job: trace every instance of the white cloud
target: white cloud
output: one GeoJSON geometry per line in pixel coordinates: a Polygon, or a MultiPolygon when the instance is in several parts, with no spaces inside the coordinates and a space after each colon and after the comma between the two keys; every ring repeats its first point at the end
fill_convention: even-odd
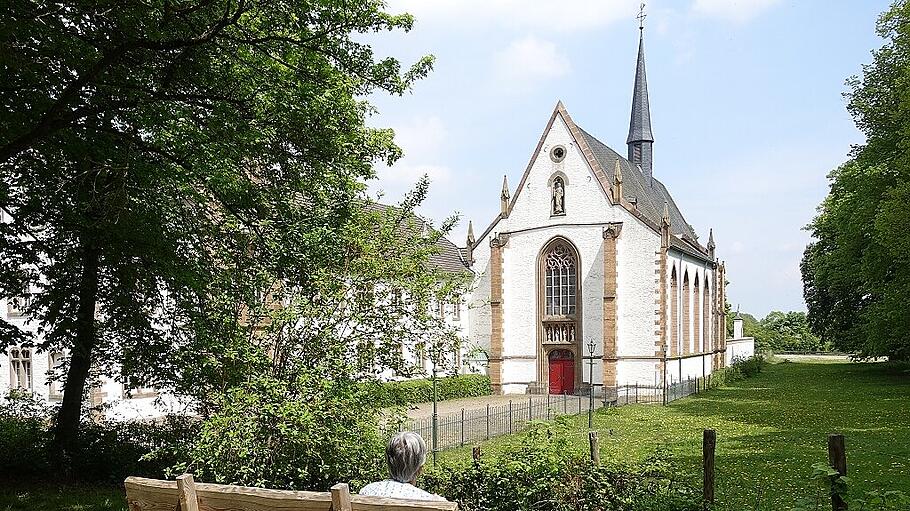
{"type": "Polygon", "coordinates": [[[554,43],[529,36],[512,42],[502,51],[496,54],[494,59],[495,73],[497,80],[514,88],[526,88],[537,82],[562,77],[569,73],[571,67],[568,57],[559,51],[554,43]]]}
{"type": "Polygon", "coordinates": [[[737,22],[743,22],[748,21],[762,12],[780,2],[780,0],[695,0],[692,8],[695,13],[710,17],[715,17],[729,20],[737,22]]]}
{"type": "Polygon", "coordinates": [[[570,2],[559,2],[551,1],[530,3],[525,0],[389,0],[389,12],[408,12],[414,15],[420,23],[442,22],[448,24],[468,23],[472,25],[483,24],[493,24],[521,30],[536,30],[575,31],[601,28],[617,20],[632,20],[639,7],[639,0],[574,0],[570,2]]]}

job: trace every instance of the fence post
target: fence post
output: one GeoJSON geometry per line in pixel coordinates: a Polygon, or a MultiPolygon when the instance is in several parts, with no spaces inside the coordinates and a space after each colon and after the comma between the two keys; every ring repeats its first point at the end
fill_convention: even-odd
{"type": "Polygon", "coordinates": [[[486,406],[486,440],[490,440],[490,406],[488,403],[486,406]]]}
{"type": "Polygon", "coordinates": [[[177,485],[179,494],[178,499],[180,503],[180,508],[185,511],[197,511],[199,510],[194,480],[192,474],[183,474],[177,477],[177,485]]]}
{"type": "Polygon", "coordinates": [[[332,507],[332,511],[352,511],[350,490],[348,484],[344,483],[339,483],[331,487],[332,507]]]}
{"type": "Polygon", "coordinates": [[[513,401],[509,400],[509,434],[512,434],[512,402],[513,401]]]}
{"type": "Polygon", "coordinates": [[[528,416],[528,421],[530,422],[532,419],[532,397],[533,396],[529,395],[529,399],[528,416]]]}
{"type": "Polygon", "coordinates": [[[635,387],[635,403],[638,404],[639,402],[639,384],[636,380],[635,387]]]}
{"type": "Polygon", "coordinates": [[[548,389],[547,391],[547,404],[546,402],[547,410],[547,420],[550,420],[550,394],[548,389]]]}
{"type": "Polygon", "coordinates": [[[598,434],[597,431],[589,431],[589,439],[590,457],[592,461],[595,465],[600,463],[599,462],[598,434]]]}
{"type": "Polygon", "coordinates": [[[714,502],[715,472],[714,474],[715,462],[716,431],[712,429],[705,429],[703,433],[703,467],[704,471],[703,486],[703,498],[705,509],[709,509],[714,502]]]}
{"type": "Polygon", "coordinates": [[[567,395],[565,391],[564,391],[563,395],[564,397],[563,401],[564,407],[564,414],[568,413],[567,412],[567,395]]]}
{"type": "MultiPolygon", "coordinates": [[[[836,470],[841,476],[845,476],[847,471],[844,436],[841,434],[829,434],[828,439],[828,451],[829,465],[836,470]]],[[[848,506],[840,494],[836,493],[832,487],[831,497],[832,501],[832,511],[842,511],[847,510],[848,506]]]]}
{"type": "Polygon", "coordinates": [[[461,444],[462,448],[464,446],[465,438],[465,408],[462,408],[461,413],[461,444]]]}

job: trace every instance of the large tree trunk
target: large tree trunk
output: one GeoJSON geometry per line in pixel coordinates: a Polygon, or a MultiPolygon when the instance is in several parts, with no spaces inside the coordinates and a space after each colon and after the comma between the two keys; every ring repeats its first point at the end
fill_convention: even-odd
{"type": "Polygon", "coordinates": [[[82,261],[81,274],[78,291],[78,303],[75,338],[70,355],[70,362],[65,383],[63,400],[58,414],[54,432],[55,450],[59,455],[72,451],[78,438],[80,417],[87,379],[92,362],[93,351],[96,343],[95,312],[98,288],[100,249],[93,239],[92,234],[84,232],[82,236],[82,261]]]}

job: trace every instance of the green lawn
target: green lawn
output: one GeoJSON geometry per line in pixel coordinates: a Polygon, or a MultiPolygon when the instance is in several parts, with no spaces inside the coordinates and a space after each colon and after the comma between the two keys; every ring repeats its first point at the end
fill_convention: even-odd
{"type": "Polygon", "coordinates": [[[91,487],[60,485],[16,484],[0,481],[0,511],[123,511],[127,509],[125,496],[122,488],[112,487],[91,487]]]}
{"type": "MultiPolygon", "coordinates": [[[[838,432],[846,436],[848,471],[856,490],[863,491],[877,488],[910,491],[910,372],[881,364],[819,363],[782,363],[769,365],[761,375],[725,387],[677,401],[668,406],[636,405],[613,409],[596,415],[595,428],[600,430],[601,462],[629,462],[639,460],[659,445],[665,445],[674,453],[680,477],[700,486],[702,429],[712,428],[717,431],[716,470],[719,509],[739,510],[752,509],[761,498],[761,509],[785,509],[808,490],[812,463],[827,460],[827,433],[838,432]]],[[[578,416],[575,438],[579,445],[587,445],[587,416],[578,416]]],[[[484,446],[494,452],[518,440],[520,435],[493,439],[484,446]]],[[[443,453],[442,462],[470,455],[466,448],[443,453]]]]}

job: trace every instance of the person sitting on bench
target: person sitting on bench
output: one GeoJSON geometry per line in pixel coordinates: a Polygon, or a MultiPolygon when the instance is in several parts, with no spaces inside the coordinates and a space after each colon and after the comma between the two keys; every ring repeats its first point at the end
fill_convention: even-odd
{"type": "Polygon", "coordinates": [[[427,450],[426,444],[420,435],[411,431],[405,431],[397,434],[391,438],[386,450],[386,458],[390,474],[390,479],[368,484],[359,491],[360,495],[405,499],[436,501],[447,501],[443,497],[428,492],[415,486],[417,478],[426,462],[427,450]]]}

